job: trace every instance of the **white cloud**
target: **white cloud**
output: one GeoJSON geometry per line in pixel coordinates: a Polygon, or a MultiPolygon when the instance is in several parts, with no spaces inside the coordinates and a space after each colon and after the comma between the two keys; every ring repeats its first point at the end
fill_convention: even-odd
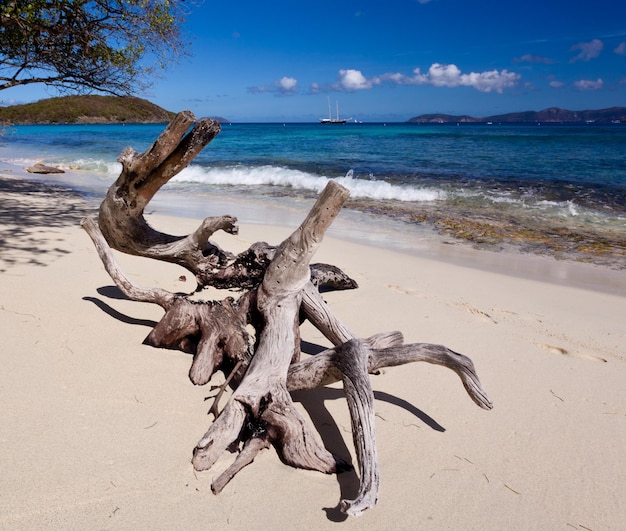
{"type": "Polygon", "coordinates": [[[284,76],[286,77],[282,77],[278,83],[279,89],[285,92],[292,92],[297,90],[297,80],[294,78],[284,76]]]}
{"type": "Polygon", "coordinates": [[[597,80],[581,80],[574,82],[574,86],[578,89],[582,91],[591,90],[597,90],[601,89],[604,83],[602,79],[598,78],[597,80]]]}
{"type": "Polygon", "coordinates": [[[550,81],[549,86],[553,88],[562,88],[564,85],[564,83],[559,81],[553,80],[554,81],[550,81]]]}
{"type": "Polygon", "coordinates": [[[279,96],[287,96],[296,94],[298,91],[297,79],[285,76],[279,80],[268,85],[249,87],[247,91],[254,94],[265,93],[273,93],[279,96]]]}
{"type": "Polygon", "coordinates": [[[520,78],[520,75],[506,70],[498,71],[496,70],[486,71],[487,72],[465,74],[461,76],[462,84],[466,86],[470,86],[482,92],[489,92],[493,91],[501,93],[507,88],[513,87],[520,78]]]}
{"type": "Polygon", "coordinates": [[[581,60],[586,62],[599,56],[604,47],[604,45],[602,41],[598,39],[594,39],[589,42],[581,42],[576,44],[572,46],[571,51],[580,50],[580,52],[575,57],[570,60],[571,63],[581,60]]]}
{"type": "Polygon", "coordinates": [[[430,84],[437,87],[455,87],[462,84],[461,79],[462,75],[460,69],[454,64],[447,65],[436,63],[431,66],[427,74],[421,74],[419,69],[414,70],[415,78],[421,84],[430,84]]]}
{"type": "Polygon", "coordinates": [[[339,83],[342,89],[349,91],[353,91],[366,89],[370,89],[375,84],[375,80],[369,80],[358,70],[350,69],[342,70],[339,71],[339,83]]]}
{"type": "Polygon", "coordinates": [[[615,54],[621,55],[626,55],[626,42],[622,42],[613,50],[615,54]]]}
{"type": "Polygon", "coordinates": [[[450,87],[467,86],[483,92],[495,92],[502,93],[504,89],[512,87],[519,81],[521,75],[505,70],[493,70],[482,72],[471,72],[464,75],[455,64],[446,64],[434,63],[425,74],[418,68],[414,69],[412,77],[397,73],[385,73],[374,80],[378,82],[388,82],[405,85],[431,85],[437,87],[450,87]]]}

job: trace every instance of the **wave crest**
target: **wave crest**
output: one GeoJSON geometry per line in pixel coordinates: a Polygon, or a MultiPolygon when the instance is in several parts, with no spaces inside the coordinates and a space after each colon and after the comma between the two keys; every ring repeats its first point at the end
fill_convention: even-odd
{"type": "MultiPolygon", "coordinates": [[[[323,176],[319,176],[299,170],[270,165],[258,166],[237,166],[214,168],[209,168],[193,165],[184,170],[171,181],[175,182],[225,186],[280,186],[319,193],[331,178],[323,176]]],[[[346,187],[353,198],[363,198],[417,202],[422,201],[431,201],[445,199],[447,192],[435,188],[395,185],[385,181],[370,179],[366,180],[355,178],[353,170],[349,170],[344,177],[332,179],[346,187]]]]}

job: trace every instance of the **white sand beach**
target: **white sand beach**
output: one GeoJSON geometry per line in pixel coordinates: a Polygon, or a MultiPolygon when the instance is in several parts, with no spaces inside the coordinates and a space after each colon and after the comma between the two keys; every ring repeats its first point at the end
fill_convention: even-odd
{"type": "MultiPolygon", "coordinates": [[[[401,252],[342,239],[337,232],[326,238],[314,260],[338,265],[360,284],[357,290],[324,294],[325,299],[350,327],[363,336],[392,329],[404,332],[406,342],[438,343],[471,357],[495,407],[488,412],[471,402],[456,374],[444,368],[420,363],[387,369],[372,379],[376,400],[376,425],[381,481],[379,504],[358,519],[346,518],[336,507],[341,498],[355,496],[359,482],[355,471],[333,476],[293,469],[281,463],[273,449],[264,451],[216,497],[210,490],[211,479],[231,462],[226,454],[210,472],[195,473],[190,462],[192,449],[209,426],[210,386],[194,387],[187,377],[192,357],[181,352],[156,349],[141,343],[163,312],[160,308],[119,298],[87,235],[77,225],[84,212],[95,211],[78,197],[49,187],[44,194],[19,176],[4,175],[0,182],[0,414],[0,529],[452,529],[465,530],[546,529],[623,530],[626,519],[626,271],[610,271],[580,263],[562,271],[575,271],[574,278],[541,275],[547,259],[501,254],[499,271],[476,263],[463,265],[461,255],[401,252]],[[594,289],[585,286],[584,278],[594,279],[594,289]]],[[[297,396],[299,406],[317,427],[328,450],[355,461],[347,407],[339,384],[297,396]]],[[[190,274],[177,266],[115,253],[124,270],[137,284],[190,293],[196,287],[190,274]]],[[[238,236],[218,234],[215,241],[236,253],[259,239],[278,245],[297,225],[242,224],[238,236]]],[[[165,232],[183,234],[193,231],[200,220],[149,214],[150,224],[165,232]]],[[[315,345],[328,345],[320,333],[305,324],[304,340],[315,345]]]]}

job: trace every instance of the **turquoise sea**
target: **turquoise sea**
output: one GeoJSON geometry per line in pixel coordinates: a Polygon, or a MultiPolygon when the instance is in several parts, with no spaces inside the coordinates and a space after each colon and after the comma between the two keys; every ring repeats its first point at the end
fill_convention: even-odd
{"type": "MultiPolygon", "coordinates": [[[[249,199],[269,205],[289,204],[315,197],[329,179],[335,179],[351,190],[350,211],[364,213],[401,231],[419,228],[442,235],[448,241],[496,251],[502,249],[595,263],[618,269],[626,268],[626,124],[595,125],[539,124],[502,125],[498,124],[425,125],[406,123],[379,123],[334,125],[283,123],[279,124],[227,124],[192,164],[163,189],[175,194],[195,198],[210,194],[230,199],[249,199]]],[[[149,147],[165,125],[80,125],[12,126],[0,138],[0,164],[27,167],[39,161],[67,169],[64,175],[35,178],[63,184],[98,200],[119,174],[118,154],[128,145],[141,152],[149,147]]]]}

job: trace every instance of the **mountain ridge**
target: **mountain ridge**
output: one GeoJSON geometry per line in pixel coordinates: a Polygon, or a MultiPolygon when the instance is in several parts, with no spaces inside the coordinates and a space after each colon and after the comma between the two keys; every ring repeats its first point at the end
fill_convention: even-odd
{"type": "Polygon", "coordinates": [[[467,115],[458,116],[445,114],[424,114],[410,118],[407,122],[416,123],[483,123],[487,122],[500,123],[531,123],[535,122],[556,123],[579,123],[588,122],[609,123],[617,121],[626,123],[626,107],[614,107],[596,110],[573,111],[556,107],[552,107],[539,111],[530,111],[509,113],[484,117],[474,117],[467,115]]]}

